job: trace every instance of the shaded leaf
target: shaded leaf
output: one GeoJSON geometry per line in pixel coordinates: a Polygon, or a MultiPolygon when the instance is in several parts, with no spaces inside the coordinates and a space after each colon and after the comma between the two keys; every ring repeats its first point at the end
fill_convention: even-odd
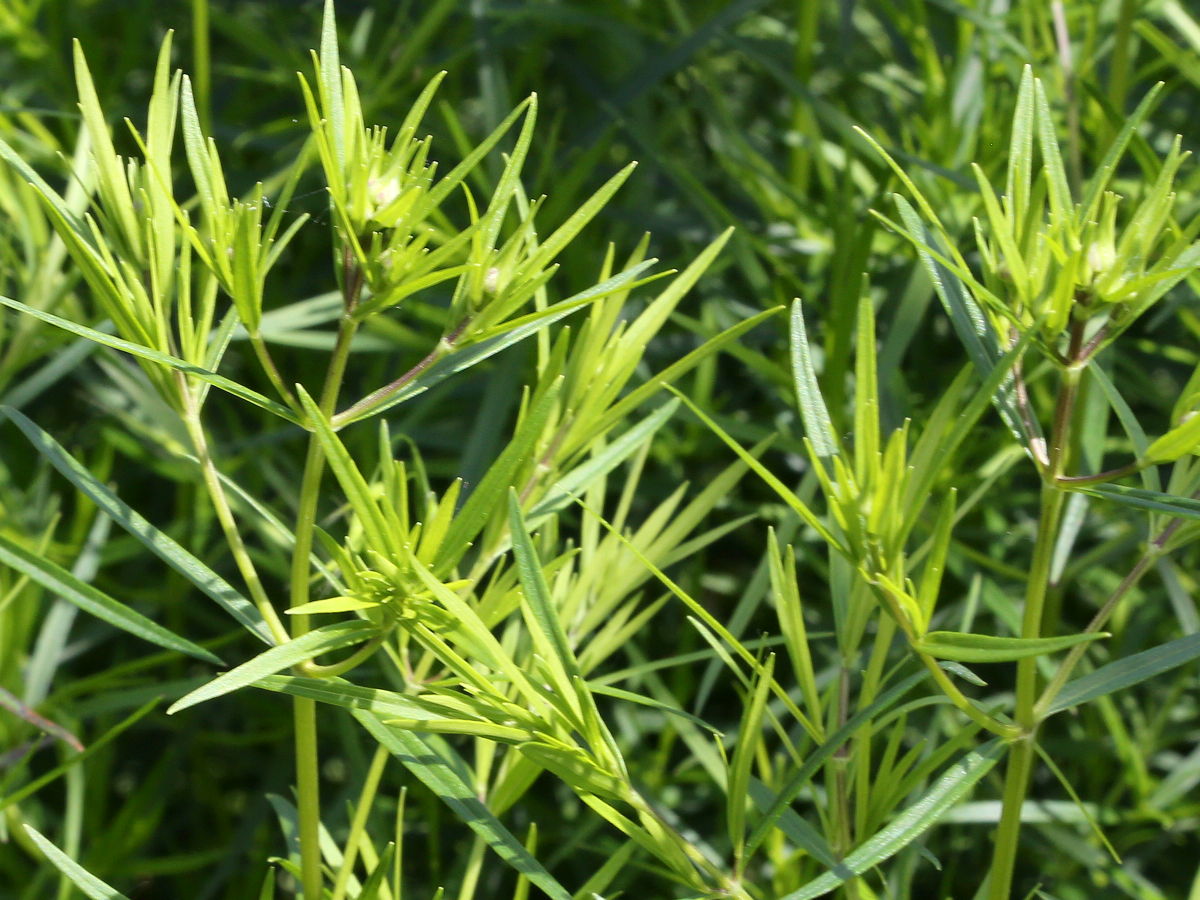
{"type": "Polygon", "coordinates": [[[22,572],[53,593],[91,615],[153,644],[219,665],[222,661],[210,652],[160,625],[111,597],[47,559],[31,552],[0,534],[0,562],[22,572]]]}

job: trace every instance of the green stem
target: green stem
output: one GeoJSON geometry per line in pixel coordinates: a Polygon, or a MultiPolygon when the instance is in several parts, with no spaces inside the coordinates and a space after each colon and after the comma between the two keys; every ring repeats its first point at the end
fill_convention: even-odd
{"type": "Polygon", "coordinates": [[[331,416],[331,420],[335,429],[382,404],[424,372],[448,353],[453,350],[471,322],[469,315],[443,337],[434,348],[424,358],[393,382],[378,389],[341,412],[331,416]]]}
{"type": "Polygon", "coordinates": [[[390,751],[380,744],[376,749],[360,794],[345,845],[342,863],[335,878],[331,900],[343,900],[356,859],[360,842],[366,826],[366,822],[390,751]]]}
{"type": "Polygon", "coordinates": [[[301,408],[297,402],[293,393],[284,382],[261,334],[255,333],[248,336],[254,352],[272,385],[283,400],[294,411],[300,414],[301,408]]]}
{"type": "Polygon", "coordinates": [[[1001,722],[978,708],[971,700],[962,693],[934,658],[922,653],[916,654],[930,671],[939,686],[951,702],[982,728],[1007,740],[1013,740],[1021,734],[1018,727],[1001,722]]]}
{"type": "Polygon", "coordinates": [[[198,408],[185,376],[177,370],[175,377],[179,393],[184,405],[184,422],[199,461],[205,485],[224,536],[252,599],[278,644],[288,640],[288,633],[269,598],[243,542],[214,462],[210,454],[198,408]]]}
{"type": "MultiPolygon", "coordinates": [[[[319,775],[315,701],[297,697],[293,701],[295,752],[297,772],[297,807],[303,893],[304,900],[320,900],[322,892],[321,854],[319,842],[320,820],[319,775]]],[[[310,580],[310,559],[321,483],[325,459],[316,435],[310,435],[304,470],[301,483],[290,577],[290,604],[292,608],[308,603],[310,580]]],[[[318,405],[324,416],[331,416],[335,407],[348,360],[352,340],[357,326],[352,315],[357,297],[348,295],[318,405]]],[[[309,616],[300,614],[292,617],[292,637],[299,637],[309,631],[309,616]]]]}
{"type": "Polygon", "coordinates": [[[385,639],[385,635],[380,635],[371,639],[365,644],[340,662],[328,665],[320,665],[310,660],[295,666],[298,672],[308,677],[319,678],[331,678],[339,676],[353,669],[372,656],[385,639]]]}
{"type": "MultiPolygon", "coordinates": [[[[1166,553],[1166,544],[1182,524],[1182,520],[1177,519],[1169,523],[1147,549],[1097,612],[1084,630],[1085,634],[1096,633],[1104,626],[1120,601],[1134,587],[1159,558],[1166,553]]],[[[1065,685],[1071,673],[1088,648],[1088,644],[1080,644],[1072,649],[1051,680],[1035,705],[1035,714],[1039,719],[1044,716],[1051,703],[1065,685]]]]}
{"type": "MultiPolygon", "coordinates": [[[[1027,582],[1021,637],[1033,640],[1041,636],[1045,603],[1050,583],[1053,555],[1067,493],[1056,484],[1064,468],[1081,372],[1079,368],[1070,366],[1062,372],[1041,495],[1039,526],[1027,582]]],[[[1028,789],[1036,750],[1037,710],[1037,657],[1017,661],[1015,719],[1021,735],[1011,746],[1007,766],[1001,816],[995,838],[988,897],[992,900],[1009,900],[1011,890],[1021,823],[1021,812],[1028,789]]],[[[1076,326],[1072,330],[1070,359],[1078,358],[1083,328],[1076,326]]]]}

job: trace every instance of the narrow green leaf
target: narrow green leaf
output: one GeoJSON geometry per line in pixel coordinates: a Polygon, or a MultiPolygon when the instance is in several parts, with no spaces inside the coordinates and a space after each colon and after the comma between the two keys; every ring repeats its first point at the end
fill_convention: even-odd
{"type": "Polygon", "coordinates": [[[822,765],[865,723],[887,712],[918,683],[928,677],[928,671],[919,671],[906,677],[881,694],[874,702],[854,715],[841,727],[805,758],[804,763],[787,781],[752,832],[747,844],[746,854],[751,856],[766,838],[779,819],[822,765]]]}
{"type": "Polygon", "coordinates": [[[285,643],[271,648],[182,697],[166,711],[171,714],[253,684],[263,677],[312,659],[324,653],[366,641],[378,635],[378,626],[359,620],[349,620],[323,626],[285,643]]]}
{"type": "Polygon", "coordinates": [[[618,438],[605,446],[586,461],[568,472],[546,490],[544,495],[528,512],[527,520],[530,527],[536,527],[544,517],[562,508],[576,496],[582,495],[589,485],[614,469],[641,448],[673,414],[679,405],[679,400],[671,400],[626,431],[618,438]]]}
{"type": "Polygon", "coordinates": [[[971,663],[1005,662],[1059,652],[1074,646],[1110,636],[1106,633],[1077,634],[1042,638],[1021,638],[942,631],[928,633],[912,644],[914,649],[934,658],[971,663]]]}
{"type": "MultiPolygon", "coordinates": [[[[786,808],[778,818],[776,827],[781,831],[798,847],[811,854],[817,861],[831,869],[838,865],[838,861],[824,836],[811,824],[792,808],[786,808]]],[[[751,778],[748,791],[756,807],[763,812],[770,810],[777,800],[776,794],[756,778],[751,778]]]]}
{"type": "Polygon", "coordinates": [[[96,254],[92,235],[83,220],[59,194],[5,141],[0,138],[0,158],[9,164],[25,182],[34,188],[42,199],[95,258],[96,254]]]}
{"type": "Polygon", "coordinates": [[[847,551],[840,542],[817,517],[813,511],[797,497],[795,493],[789,488],[722,429],[719,425],[703,412],[689,399],[671,386],[666,388],[675,393],[692,412],[700,419],[746,463],[752,471],[759,475],[791,509],[829,545],[843,555],[847,555],[847,551]]]}
{"type": "Polygon", "coordinates": [[[1070,231],[1073,207],[1070,189],[1056,133],[1056,126],[1041,80],[1034,78],[1034,101],[1037,123],[1037,135],[1042,158],[1043,170],[1047,182],[1051,221],[1070,231]]]}
{"type": "Polygon", "coordinates": [[[454,518],[440,546],[434,566],[435,571],[441,573],[453,567],[502,503],[504,494],[513,484],[518,473],[531,457],[557,403],[562,382],[561,375],[549,389],[544,391],[527,414],[506,448],[488,469],[487,473],[475,488],[454,518]]]}
{"type": "Polygon", "coordinates": [[[590,197],[561,225],[543,242],[539,245],[527,264],[533,272],[541,270],[554,261],[558,255],[608,202],[637,166],[635,162],[629,164],[614,175],[590,197]]]}
{"type": "Polygon", "coordinates": [[[785,643],[810,718],[815,724],[824,721],[823,709],[817,684],[803,612],[803,605],[796,576],[794,551],[790,544],[787,548],[786,566],[780,552],[773,527],[768,529],[768,575],[778,618],[785,643]]]}
{"type": "Polygon", "coordinates": [[[183,638],[100,591],[49,560],[27,550],[0,534],[0,562],[28,575],[31,579],[82,610],[118,628],[156,645],[219,665],[221,660],[200,646],[183,638]]]}
{"type": "Polygon", "coordinates": [[[416,377],[394,390],[389,386],[379,390],[336,415],[332,422],[337,429],[385,411],[420,394],[449,377],[463,371],[544,329],[587,304],[631,285],[640,273],[656,263],[657,259],[650,259],[552,306],[532,317],[523,324],[519,324],[445,355],[416,377]]]}
{"type": "Polygon", "coordinates": [[[672,383],[748,331],[780,311],[784,307],[774,307],[757,314],[723,331],[626,394],[610,407],[593,429],[593,433],[603,434],[666,385],[672,383]]]}
{"type": "Polygon", "coordinates": [[[762,671],[758,674],[739,729],[737,743],[729,765],[726,795],[728,834],[735,858],[740,862],[744,860],[746,803],[748,798],[752,767],[762,740],[762,724],[774,671],[775,655],[769,654],[762,671]]]}
{"type": "Polygon", "coordinates": [[[180,371],[195,377],[295,424],[301,424],[295,414],[286,407],[253,390],[216,373],[140,344],[136,344],[71,321],[4,296],[0,296],[0,305],[31,315],[44,322],[94,342],[180,371]]]}
{"type": "Polygon", "coordinates": [[[92,157],[97,169],[97,189],[103,200],[108,212],[119,226],[121,235],[136,252],[141,248],[141,231],[138,226],[128,182],[112,143],[111,134],[101,108],[80,42],[76,39],[72,42],[76,83],[81,114],[93,146],[92,157]]]}
{"type": "Polygon", "coordinates": [[[1081,677],[1068,682],[1047,709],[1047,715],[1052,715],[1137,684],[1177,667],[1200,658],[1200,634],[1193,634],[1155,647],[1107,664],[1081,677]]]}
{"type": "Polygon", "coordinates": [[[1118,484],[1093,484],[1075,485],[1065,481],[1063,487],[1135,508],[1181,518],[1200,519],[1200,500],[1154,491],[1130,487],[1118,484]]]}
{"type": "Polygon", "coordinates": [[[51,863],[65,875],[91,900],[129,900],[124,895],[86,870],[29,824],[23,824],[24,830],[51,863]]]}
{"type": "Polygon", "coordinates": [[[364,530],[369,545],[381,551],[390,545],[388,524],[379,508],[373,492],[352,458],[317,405],[302,386],[297,383],[296,393],[329,464],[364,530]]]}
{"type": "Polygon", "coordinates": [[[299,614],[306,615],[347,612],[377,608],[381,605],[375,602],[360,600],[350,597],[331,597],[326,599],[315,600],[286,610],[286,613],[294,615],[299,614]]]}
{"type": "Polygon", "coordinates": [[[481,231],[481,239],[484,247],[489,251],[495,247],[507,210],[519,185],[521,170],[531,145],[537,113],[537,94],[532,94],[528,99],[523,123],[516,142],[498,181],[495,191],[487,209],[482,218],[481,231]]]}
{"type": "Polygon", "coordinates": [[[375,716],[364,710],[354,712],[355,717],[372,736],[384,746],[427,787],[447,804],[459,819],[483,839],[501,859],[540,888],[553,900],[571,900],[571,895],[529,852],[504,826],[478,797],[475,787],[460,774],[469,772],[469,767],[446,744],[432,736],[420,735],[386,726],[375,716]]]}
{"type": "Polygon", "coordinates": [[[1023,69],[1012,123],[1006,189],[1009,216],[1019,229],[1024,220],[1027,210],[1032,180],[1032,140],[1033,136],[1032,67],[1027,64],[1023,69]]]}
{"type": "Polygon", "coordinates": [[[38,451],[68,480],[95,503],[97,507],[177,572],[207,595],[266,644],[273,645],[274,641],[268,627],[254,605],[206,565],[124,503],[106,486],[99,481],[46,432],[17,410],[0,405],[0,416],[6,416],[18,427],[38,451]]]}
{"type": "MultiPolygon", "coordinates": [[[[901,195],[894,196],[909,237],[913,240],[957,335],[980,374],[986,377],[996,371],[996,366],[1004,357],[999,337],[994,327],[969,293],[961,278],[933,255],[943,255],[936,239],[924,225],[910,204],[901,195]]],[[[1035,419],[1027,421],[1022,414],[1018,403],[1014,378],[1008,373],[999,383],[993,396],[993,402],[1005,423],[1024,447],[1040,462],[1045,458],[1045,440],[1035,419]]]]}
{"type": "Polygon", "coordinates": [[[1117,165],[1134,135],[1149,114],[1164,86],[1161,82],[1154,85],[1146,94],[1133,113],[1126,118],[1119,133],[1107,150],[1104,158],[1097,167],[1093,176],[1089,181],[1082,205],[1083,209],[1081,221],[1090,221],[1095,219],[1102,197],[1116,170],[1117,165]]]}
{"type": "Polygon", "coordinates": [[[977,749],[970,751],[949,769],[928,792],[885,827],[844,858],[837,869],[826,873],[797,890],[786,895],[780,900],[815,900],[853,877],[864,873],[897,853],[937,822],[940,817],[967,795],[994,766],[1003,754],[1005,745],[997,738],[977,749]]]}
{"type": "Polygon", "coordinates": [[[1021,298],[1028,298],[1030,291],[1029,276],[1024,257],[1017,244],[1020,223],[1005,213],[988,179],[979,164],[971,164],[984,205],[992,235],[998,243],[1015,290],[1016,295],[1021,298]]]}
{"type": "Polygon", "coordinates": [[[335,12],[333,0],[326,0],[324,7],[320,45],[320,90],[326,127],[333,137],[334,152],[339,174],[346,171],[346,121],[341,67],[339,57],[335,12]]]}
{"type": "MultiPolygon", "coordinates": [[[[389,842],[374,864],[367,879],[363,884],[355,900],[377,900],[384,896],[391,897],[390,892],[384,893],[387,889],[385,880],[392,868],[392,860],[396,850],[396,844],[389,842]]],[[[365,834],[363,839],[367,840],[365,834]]]]}
{"type": "Polygon", "coordinates": [[[930,623],[939,595],[952,535],[956,502],[956,491],[951,489],[940,509],[933,530],[929,551],[917,593],[917,601],[922,621],[930,623]]]}
{"type": "Polygon", "coordinates": [[[423,218],[440,205],[477,166],[499,141],[521,115],[530,102],[528,98],[516,106],[496,128],[457,165],[431,188],[411,214],[414,220],[423,218]]]}
{"type": "Polygon", "coordinates": [[[463,710],[440,702],[423,697],[417,698],[384,689],[378,689],[352,684],[340,678],[316,678],[275,674],[265,676],[254,682],[253,687],[313,700],[353,712],[361,710],[383,719],[431,720],[453,714],[462,714],[463,710]]]}
{"type": "Polygon", "coordinates": [[[1145,461],[1154,464],[1172,462],[1187,454],[1195,452],[1200,448],[1200,413],[1193,413],[1179,425],[1161,436],[1150,444],[1146,451],[1145,461]]]}
{"type": "Polygon", "coordinates": [[[203,212],[211,219],[215,218],[219,212],[217,194],[211,169],[212,165],[196,108],[189,77],[185,74],[182,79],[181,94],[181,124],[185,153],[203,212]]]}
{"type": "Polygon", "coordinates": [[[514,553],[519,577],[526,600],[533,614],[533,618],[554,651],[554,663],[561,668],[569,679],[582,679],[582,674],[566,633],[554,607],[540,561],[534,548],[521,512],[519,499],[516,491],[510,488],[508,496],[508,515],[514,553]]]}
{"type": "Polygon", "coordinates": [[[868,292],[863,290],[859,297],[856,322],[854,427],[854,447],[855,472],[859,485],[871,485],[875,483],[879,459],[880,438],[878,381],[874,308],[868,292]]]}
{"type": "Polygon", "coordinates": [[[803,315],[801,299],[794,299],[791,310],[790,342],[794,388],[802,421],[807,435],[817,456],[822,459],[832,458],[837,452],[837,442],[831,420],[817,381],[803,315]]]}

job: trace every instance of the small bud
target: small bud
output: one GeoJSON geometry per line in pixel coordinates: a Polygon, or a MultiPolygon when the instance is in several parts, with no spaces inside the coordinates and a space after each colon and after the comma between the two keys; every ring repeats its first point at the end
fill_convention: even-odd
{"type": "Polygon", "coordinates": [[[386,178],[370,177],[367,183],[368,198],[373,205],[373,213],[387,206],[399,196],[400,188],[398,178],[386,178]]]}
{"type": "Polygon", "coordinates": [[[495,295],[498,290],[500,282],[500,269],[497,267],[490,267],[485,274],[483,282],[483,289],[486,294],[491,295],[495,295]]]}
{"type": "Polygon", "coordinates": [[[1116,260],[1116,252],[1111,242],[1096,241],[1089,246],[1087,252],[1087,265],[1094,278],[1101,276],[1112,267],[1116,260]]]}

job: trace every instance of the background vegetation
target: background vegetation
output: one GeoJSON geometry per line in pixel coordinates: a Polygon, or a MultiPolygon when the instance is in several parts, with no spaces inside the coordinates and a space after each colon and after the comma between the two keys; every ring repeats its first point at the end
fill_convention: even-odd
{"type": "MultiPolygon", "coordinates": [[[[649,232],[646,255],[683,270],[732,225],[732,234],[641,355],[631,388],[738,323],[801,298],[831,434],[853,447],[863,436],[863,296],[875,313],[878,427],[884,436],[911,419],[915,438],[969,364],[913,243],[870,213],[900,220],[892,193],[926,195],[950,241],[978,268],[973,219],[990,217],[971,163],[1000,187],[1011,163],[1010,134],[1026,66],[1042,79],[1072,189],[1088,184],[1129,115],[1156,82],[1165,83],[1116,171],[1113,189],[1134,201],[1149,195],[1177,132],[1188,149],[1200,111],[1200,19],[1181,2],[993,0],[466,2],[337,4],[341,58],[357,78],[365,122],[397,126],[431,76],[448,72],[424,121],[446,172],[533,91],[540,113],[520,183],[548,233],[633,159],[639,168],[560,256],[556,300],[595,284],[610,244],[623,262],[649,232]],[[858,125],[912,178],[905,186],[858,125]]],[[[28,823],[129,898],[257,898],[271,858],[290,855],[276,799],[293,795],[292,713],[277,692],[246,690],[170,716],[164,710],[218,670],[80,615],[12,567],[0,566],[0,897],[79,896],[21,827],[28,823]]],[[[172,65],[189,73],[202,126],[218,145],[231,196],[246,196],[260,180],[269,204],[312,133],[295,72],[309,78],[322,23],[319,3],[15,2],[0,4],[0,137],[73,203],[71,172],[81,126],[70,39],[79,38],[120,155],[138,152],[122,117],[142,126],[163,35],[175,28],[172,65]]],[[[1063,777],[1040,765],[1032,778],[1012,895],[1066,898],[1200,896],[1200,729],[1195,651],[1169,671],[1050,720],[1040,738],[1063,777]]],[[[700,417],[681,405],[608,484],[606,504],[635,528],[728,476],[658,559],[674,582],[758,656],[791,650],[777,678],[806,711],[803,672],[777,609],[787,590],[771,575],[767,528],[792,545],[815,686],[829,713],[843,673],[902,663],[905,647],[872,651],[885,615],[872,618],[861,654],[847,658],[836,611],[849,582],[815,531],[761,477],[728,475],[736,455],[700,417]]],[[[762,668],[737,660],[636,557],[612,550],[608,561],[639,609],[664,599],[654,617],[594,660],[590,678],[683,710],[703,723],[602,693],[596,696],[636,784],[702,852],[728,858],[726,786],[714,780],[706,726],[733,739],[775,715],[784,720],[753,752],[754,777],[776,791],[819,742],[762,697],[762,668]]],[[[129,357],[5,308],[0,319],[0,401],[36,422],[153,525],[239,586],[181,419],[129,357]]],[[[262,649],[56,472],[11,422],[0,423],[0,535],[231,661],[262,649]]],[[[1039,472],[990,408],[928,487],[960,498],[937,609],[944,629],[1016,635],[1039,519],[1039,472]]],[[[1182,420],[1200,360],[1195,271],[1191,270],[1103,356],[1103,371],[1120,399],[1089,382],[1073,453],[1090,473],[1115,468],[1182,420]]],[[[762,463],[805,502],[826,509],[803,438],[814,434],[797,407],[787,311],[777,310],[679,379],[679,392],[744,448],[759,445],[762,463]]],[[[475,485],[512,437],[525,386],[539,384],[553,338],[525,341],[387,415],[394,452],[440,496],[456,477],[475,485]]],[[[861,772],[888,790],[865,790],[844,847],[824,805],[838,790],[833,762],[796,802],[841,858],[933,786],[948,766],[983,739],[928,683],[887,724],[861,772]]],[[[366,823],[378,850],[402,833],[404,897],[509,897],[529,889],[410,770],[387,763],[366,823]]],[[[332,343],[340,276],[330,261],[331,204],[315,153],[286,204],[286,216],[311,215],[270,274],[264,331],[286,380],[317,385],[332,343]]],[[[501,817],[522,841],[536,825],[536,858],[572,892],[616,858],[603,897],[702,897],[547,773],[501,817]]],[[[990,860],[1005,770],[994,767],[934,826],[842,892],[853,897],[973,897],[990,860]]],[[[1164,525],[1123,504],[1075,495],[1045,602],[1062,635],[1081,631],[1164,525]]],[[[20,172],[0,167],[0,294],[105,331],[106,316],[20,172]]],[[[289,520],[299,500],[305,432],[222,395],[206,405],[205,423],[224,474],[289,520]]],[[[1081,671],[1197,634],[1197,547],[1182,542],[1116,604],[1107,640],[1081,671]]],[[[361,397],[418,363],[446,322],[445,298],[424,297],[365,324],[345,374],[343,397],[361,397]]],[[[375,750],[355,720],[334,710],[320,718],[323,823],[340,847],[375,750]]],[[[785,829],[742,874],[752,897],[785,897],[828,868],[785,829]]],[[[1183,160],[1164,229],[1186,241],[1200,212],[1200,168],[1183,160]]],[[[1015,676],[1011,662],[974,664],[982,707],[1010,712],[1015,676]]],[[[538,552],[599,542],[604,529],[570,507],[538,552]]],[[[287,583],[287,551],[258,528],[250,549],[272,593],[287,583]]],[[[247,341],[235,337],[221,374],[274,397],[247,341]]],[[[1056,388],[1050,364],[1028,363],[1028,389],[1048,431],[1056,388]]],[[[355,459],[375,461],[380,435],[370,424],[341,433],[355,459]]],[[[470,176],[477,197],[490,197],[506,165],[494,152],[470,176]]],[[[913,552],[935,533],[937,501],[914,523],[913,552]]],[[[321,522],[339,522],[343,495],[328,478],[321,522]]],[[[1192,494],[1188,473],[1163,474],[1169,494],[1192,494]]],[[[662,282],[633,293],[628,314],[643,310],[662,282]]],[[[642,417],[672,398],[662,391],[641,408],[642,417]]],[[[355,683],[383,684],[370,662],[355,683]]],[[[285,866],[278,892],[297,889],[285,866]]],[[[472,738],[448,739],[469,756],[472,738]]]]}

